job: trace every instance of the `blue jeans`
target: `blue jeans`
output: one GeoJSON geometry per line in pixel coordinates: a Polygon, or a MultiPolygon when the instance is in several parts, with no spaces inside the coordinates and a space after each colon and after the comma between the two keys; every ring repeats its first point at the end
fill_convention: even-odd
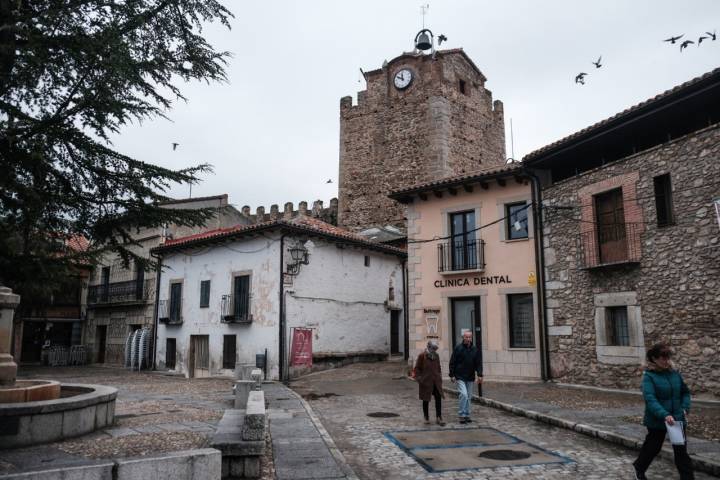
{"type": "Polygon", "coordinates": [[[465,381],[458,379],[456,380],[459,395],[458,399],[459,403],[458,413],[459,417],[470,417],[470,405],[471,399],[473,392],[473,381],[465,381]]]}

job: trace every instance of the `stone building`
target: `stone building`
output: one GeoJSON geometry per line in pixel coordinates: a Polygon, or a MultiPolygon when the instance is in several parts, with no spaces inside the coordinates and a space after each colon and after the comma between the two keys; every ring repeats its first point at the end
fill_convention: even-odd
{"type": "Polygon", "coordinates": [[[433,55],[405,53],[384,64],[382,68],[366,72],[367,89],[358,93],[357,105],[353,105],[351,96],[343,97],[340,103],[339,208],[339,225],[355,230],[392,225],[405,229],[403,206],[386,197],[390,192],[412,185],[465,173],[505,162],[505,142],[502,103],[498,100],[493,101],[491,92],[485,88],[486,78],[462,49],[436,51],[433,55]]]}
{"type": "Polygon", "coordinates": [[[216,375],[232,376],[236,365],[255,365],[257,354],[267,353],[267,376],[276,380],[307,371],[307,366],[297,369],[290,363],[294,328],[312,334],[310,355],[314,364],[336,364],[348,361],[379,359],[404,352],[404,250],[376,243],[304,213],[249,225],[241,225],[170,240],[152,250],[160,257],[163,268],[160,278],[156,367],[180,372],[189,377],[216,375]]]}
{"type": "Polygon", "coordinates": [[[647,347],[661,340],[670,341],[677,354],[675,361],[693,391],[720,394],[720,228],[713,204],[720,194],[720,68],[527,155],[522,162],[546,179],[542,190],[543,222],[545,312],[549,336],[549,353],[553,379],[564,382],[637,389],[647,347]]]}
{"type": "Polygon", "coordinates": [[[454,347],[462,341],[462,332],[471,331],[474,341],[482,350],[485,378],[500,380],[537,380],[543,377],[543,329],[540,322],[536,275],[535,238],[530,180],[517,162],[506,166],[494,167],[477,173],[430,182],[392,193],[390,197],[408,206],[408,276],[410,363],[426,348],[426,343],[431,337],[438,340],[443,373],[447,375],[450,356],[454,347]]]}

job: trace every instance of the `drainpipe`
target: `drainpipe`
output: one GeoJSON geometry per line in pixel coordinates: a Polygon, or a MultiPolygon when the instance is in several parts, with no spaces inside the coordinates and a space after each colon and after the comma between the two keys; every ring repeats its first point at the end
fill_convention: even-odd
{"type": "Polygon", "coordinates": [[[409,310],[408,312],[409,297],[407,285],[407,280],[406,269],[408,264],[405,258],[402,263],[402,273],[403,295],[403,306],[404,336],[404,360],[408,361],[409,357],[409,310]]]}
{"type": "Polygon", "coordinates": [[[156,273],[156,285],[155,289],[154,312],[153,316],[154,318],[153,339],[152,362],[152,369],[157,370],[156,362],[157,340],[157,332],[159,323],[158,319],[160,284],[162,265],[162,256],[151,254],[151,256],[157,260],[156,273]]]}
{"type": "Polygon", "coordinates": [[[285,378],[285,337],[284,294],[284,241],[286,234],[282,232],[280,239],[279,275],[279,340],[279,378],[282,382],[285,378]]]}
{"type": "Polygon", "coordinates": [[[543,243],[542,191],[539,177],[533,172],[528,169],[523,169],[524,173],[531,179],[532,183],[533,218],[534,218],[535,261],[537,276],[536,290],[539,301],[538,309],[540,326],[541,358],[541,376],[544,381],[551,380],[550,359],[548,337],[548,326],[546,320],[545,308],[546,302],[545,278],[544,271],[545,263],[543,243]]]}

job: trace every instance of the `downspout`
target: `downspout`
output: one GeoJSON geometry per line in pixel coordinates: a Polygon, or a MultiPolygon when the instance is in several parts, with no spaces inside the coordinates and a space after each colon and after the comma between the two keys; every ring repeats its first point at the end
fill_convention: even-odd
{"type": "Polygon", "coordinates": [[[532,186],[531,190],[532,194],[534,226],[535,259],[535,263],[537,275],[536,288],[539,301],[538,310],[540,326],[541,358],[541,372],[542,380],[547,381],[552,379],[550,365],[550,359],[548,337],[548,328],[545,309],[546,301],[545,279],[544,270],[545,264],[543,240],[542,191],[539,178],[535,173],[527,169],[523,169],[524,173],[528,175],[532,182],[532,186]]]}
{"type": "Polygon", "coordinates": [[[402,264],[402,273],[403,295],[403,302],[404,340],[404,360],[409,360],[409,313],[408,308],[409,298],[408,289],[406,284],[408,275],[406,274],[407,262],[407,258],[404,258],[402,264]]]}
{"type": "Polygon", "coordinates": [[[151,254],[150,255],[157,260],[156,273],[156,280],[153,320],[154,325],[153,332],[152,368],[153,370],[157,369],[156,361],[157,343],[157,332],[159,324],[158,320],[159,304],[160,283],[162,266],[162,256],[151,254]]]}
{"type": "Polygon", "coordinates": [[[285,333],[284,300],[284,241],[286,234],[282,232],[280,239],[279,274],[279,339],[279,380],[282,381],[285,379],[285,333]]]}

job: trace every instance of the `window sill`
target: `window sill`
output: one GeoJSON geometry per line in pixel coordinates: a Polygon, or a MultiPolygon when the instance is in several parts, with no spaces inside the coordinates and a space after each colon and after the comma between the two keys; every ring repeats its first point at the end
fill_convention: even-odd
{"type": "Polygon", "coordinates": [[[627,265],[638,265],[642,262],[638,259],[626,259],[628,260],[615,261],[617,262],[601,263],[582,267],[582,269],[587,270],[601,269],[601,268],[618,266],[627,265]]]}
{"type": "Polygon", "coordinates": [[[537,348],[535,347],[522,348],[520,347],[508,347],[507,351],[537,351],[537,348]]]}
{"type": "Polygon", "coordinates": [[[526,237],[524,238],[510,239],[506,239],[502,240],[502,242],[507,243],[513,243],[529,241],[532,238],[530,237],[526,237]]]}
{"type": "Polygon", "coordinates": [[[454,270],[444,271],[438,272],[439,274],[444,276],[449,275],[458,275],[476,273],[482,273],[485,271],[484,268],[478,268],[476,269],[458,270],[454,270]]]}

